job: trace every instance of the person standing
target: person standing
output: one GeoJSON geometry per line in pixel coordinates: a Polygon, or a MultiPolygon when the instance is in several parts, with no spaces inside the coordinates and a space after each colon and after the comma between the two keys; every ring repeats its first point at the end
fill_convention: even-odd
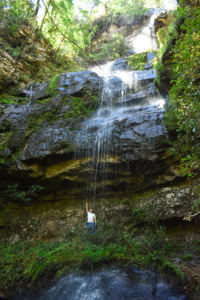
{"type": "Polygon", "coordinates": [[[86,203],[87,220],[87,227],[91,229],[93,235],[95,233],[96,217],[96,216],[92,211],[92,209],[89,209],[88,211],[88,203],[86,203]]]}

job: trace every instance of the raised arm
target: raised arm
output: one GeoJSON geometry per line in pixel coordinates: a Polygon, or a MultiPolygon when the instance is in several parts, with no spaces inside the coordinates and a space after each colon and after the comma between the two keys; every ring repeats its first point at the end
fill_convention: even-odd
{"type": "Polygon", "coordinates": [[[88,203],[86,203],[86,211],[88,214],[88,203]]]}

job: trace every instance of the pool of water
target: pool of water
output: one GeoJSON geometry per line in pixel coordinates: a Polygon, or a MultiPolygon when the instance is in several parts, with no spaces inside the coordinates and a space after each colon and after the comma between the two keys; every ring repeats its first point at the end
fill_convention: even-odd
{"type": "Polygon", "coordinates": [[[67,275],[59,280],[51,287],[47,290],[41,291],[39,295],[30,290],[25,292],[24,294],[19,293],[19,292],[11,297],[12,300],[68,300],[143,300],[185,300],[188,298],[181,293],[178,287],[168,282],[159,276],[153,271],[141,271],[136,268],[132,267],[128,269],[114,269],[94,272],[86,274],[81,274],[77,272],[67,275]]]}

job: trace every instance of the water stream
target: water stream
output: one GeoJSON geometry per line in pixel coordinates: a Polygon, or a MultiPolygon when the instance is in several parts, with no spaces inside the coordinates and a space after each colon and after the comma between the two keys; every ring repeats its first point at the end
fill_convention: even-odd
{"type": "MultiPolygon", "coordinates": [[[[147,61],[148,65],[146,70],[138,71],[133,71],[129,65],[127,57],[114,60],[98,67],[92,68],[92,71],[99,75],[103,83],[103,89],[101,93],[101,105],[99,109],[91,118],[84,121],[80,126],[75,147],[75,159],[79,158],[90,163],[88,174],[84,170],[83,177],[88,176],[87,184],[87,189],[90,193],[90,200],[92,197],[94,204],[97,197],[104,197],[104,192],[114,182],[115,187],[119,184],[117,176],[116,168],[122,161],[125,165],[125,171],[127,179],[132,174],[129,169],[130,156],[128,151],[124,152],[119,142],[127,139],[131,139],[133,135],[131,125],[127,134],[123,134],[123,130],[124,124],[138,122],[141,126],[140,131],[145,131],[142,135],[139,131],[140,138],[135,137],[135,144],[138,144],[138,149],[141,153],[154,150],[153,136],[155,135],[155,128],[146,128],[143,124],[152,116],[156,114],[163,113],[163,108],[164,100],[158,94],[153,83],[156,76],[156,72],[152,67],[150,61],[154,57],[154,53],[152,52],[147,55],[147,61]],[[142,147],[139,147],[139,143],[142,143],[142,147]],[[153,134],[151,139],[151,129],[153,134]]],[[[140,33],[135,36],[140,39],[135,43],[139,45],[144,34],[152,25],[156,16],[156,11],[151,16],[140,33]]],[[[147,43],[145,51],[156,47],[155,35],[149,35],[151,43],[147,43]]],[[[164,130],[158,127],[157,131],[164,130]]],[[[137,150],[133,153],[137,155],[137,150]]]]}
{"type": "MultiPolygon", "coordinates": [[[[164,110],[163,109],[164,100],[155,91],[153,83],[156,73],[152,68],[142,71],[134,71],[127,65],[127,58],[121,58],[91,70],[95,72],[100,76],[104,84],[101,96],[101,106],[97,112],[90,118],[81,123],[79,129],[76,134],[75,159],[81,159],[84,166],[83,173],[83,178],[87,177],[87,191],[95,203],[97,197],[103,198],[105,189],[109,187],[110,182],[115,182],[116,186],[119,185],[119,178],[115,175],[118,173],[116,168],[121,168],[122,162],[125,166],[123,175],[128,179],[134,171],[133,164],[130,168],[132,161],[139,157],[144,160],[151,155],[154,161],[155,135],[166,136],[166,132],[161,123],[164,110]],[[156,120],[156,126],[151,127],[149,120],[156,120]],[[126,145],[126,140],[132,140],[132,149],[128,148],[130,143],[126,145]],[[119,140],[124,143],[122,148],[119,140]],[[126,127],[126,131],[123,131],[124,126],[126,127]]],[[[24,299],[53,300],[150,300],[183,300],[188,298],[181,294],[178,288],[156,274],[154,270],[150,271],[141,271],[133,267],[126,269],[112,269],[104,271],[98,271],[87,274],[73,273],[62,278],[46,291],[40,291],[40,294],[35,294],[30,290],[22,295],[19,293],[14,295],[11,299],[26,300],[24,299]]],[[[142,29],[138,35],[129,37],[129,43],[132,43],[133,49],[137,53],[151,49],[156,49],[155,35],[153,32],[152,26],[156,13],[153,13],[149,21],[142,29]],[[143,41],[145,37],[145,44],[143,41]]],[[[149,61],[153,56],[153,53],[148,56],[149,61]]]]}
{"type": "Polygon", "coordinates": [[[127,269],[122,269],[116,268],[108,270],[95,272],[87,274],[81,274],[78,272],[68,275],[62,278],[49,289],[46,291],[40,291],[34,292],[28,289],[23,295],[19,292],[12,297],[11,300],[56,300],[187,300],[187,297],[180,292],[179,287],[174,284],[170,284],[165,278],[158,277],[154,271],[141,271],[134,267],[130,267],[127,269]]]}

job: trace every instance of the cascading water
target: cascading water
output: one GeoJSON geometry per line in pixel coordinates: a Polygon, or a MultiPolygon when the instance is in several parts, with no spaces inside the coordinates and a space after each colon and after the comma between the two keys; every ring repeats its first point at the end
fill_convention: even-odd
{"type": "MultiPolygon", "coordinates": [[[[151,125],[146,126],[146,121],[150,119],[153,115],[161,121],[162,117],[164,100],[159,97],[155,90],[153,82],[156,76],[155,70],[153,70],[150,62],[154,57],[154,52],[147,54],[147,63],[146,70],[142,71],[132,71],[128,64],[128,57],[115,60],[108,63],[92,69],[92,71],[99,75],[103,84],[103,88],[101,94],[101,107],[91,118],[84,121],[81,125],[77,134],[77,141],[75,147],[76,154],[75,158],[81,160],[83,168],[82,174],[83,180],[87,186],[87,195],[81,194],[82,197],[94,202],[98,198],[104,198],[106,192],[116,196],[113,186],[117,190],[123,182],[123,178],[119,178],[118,173],[118,166],[122,169],[127,183],[127,196],[129,192],[128,186],[134,169],[134,156],[145,160],[151,151],[152,158],[155,151],[154,139],[155,135],[154,123],[151,130],[151,125]],[[129,131],[125,134],[121,128],[128,123],[138,122],[138,131],[133,133],[139,136],[133,136],[131,125],[129,131]],[[125,142],[126,139],[133,139],[134,143],[135,149],[122,149],[119,140],[125,142]],[[132,170],[130,173],[130,164],[132,164],[132,170]]],[[[131,52],[143,52],[152,49],[156,49],[156,43],[155,34],[153,34],[153,23],[158,11],[154,10],[149,19],[140,32],[132,38],[130,35],[129,40],[134,48],[131,52]]],[[[166,138],[165,128],[157,126],[156,129],[159,134],[166,138]]],[[[142,164],[136,167],[141,169],[141,174],[147,171],[147,167],[142,164]]]]}
{"type": "Polygon", "coordinates": [[[103,300],[187,300],[188,298],[181,294],[177,286],[170,284],[163,278],[158,279],[154,271],[141,271],[134,267],[130,267],[129,269],[113,269],[105,271],[101,271],[84,275],[77,273],[70,274],[62,278],[47,291],[39,291],[39,293],[34,294],[29,290],[21,296],[20,292],[11,298],[11,300],[23,300],[27,299],[32,300],[103,300]]]}
{"type": "MultiPolygon", "coordinates": [[[[101,107],[92,117],[81,123],[78,130],[74,132],[76,142],[74,146],[76,151],[75,158],[77,162],[83,165],[82,171],[84,180],[81,184],[87,185],[87,194],[81,196],[88,199],[104,198],[106,189],[110,193],[109,187],[111,183],[117,188],[126,181],[128,184],[126,188],[128,194],[130,187],[138,184],[131,179],[135,168],[140,168],[141,174],[147,171],[146,161],[150,158],[153,162],[157,154],[155,149],[156,137],[166,137],[165,129],[162,125],[163,106],[164,100],[157,95],[153,82],[156,72],[152,69],[135,72],[130,69],[126,59],[119,59],[92,70],[101,77],[103,84],[101,107]],[[139,166],[134,162],[139,159],[139,166]],[[141,161],[145,162],[142,166],[141,161]]],[[[132,299],[143,300],[184,300],[188,298],[180,294],[177,287],[169,283],[163,278],[157,278],[155,271],[141,271],[131,266],[131,269],[115,269],[90,273],[85,275],[78,273],[70,274],[62,278],[47,291],[42,290],[35,294],[30,289],[22,295],[21,292],[13,295],[12,300],[37,300],[128,300],[132,299]]],[[[146,50],[153,48],[152,43],[153,36],[151,36],[151,42],[146,50]]],[[[152,58],[154,54],[148,54],[148,60],[152,58]]],[[[147,28],[145,24],[143,34],[147,28]]],[[[153,19],[153,14],[148,27],[153,19]]]]}
{"type": "MultiPolygon", "coordinates": [[[[154,88],[153,81],[155,77],[155,71],[151,70],[134,72],[130,70],[126,60],[120,59],[97,68],[92,69],[102,78],[104,85],[102,93],[102,103],[100,109],[94,114],[92,118],[88,119],[81,125],[82,131],[77,137],[76,152],[76,157],[83,158],[90,162],[90,177],[87,183],[87,190],[90,191],[90,197],[95,201],[96,197],[104,197],[104,189],[109,189],[110,180],[115,181],[114,185],[117,187],[120,183],[116,170],[118,164],[125,163],[125,169],[126,177],[131,176],[129,169],[129,151],[124,154],[116,139],[116,134],[120,134],[121,126],[130,119],[136,116],[140,118],[140,123],[144,123],[147,117],[155,113],[162,112],[161,104],[163,100],[154,95],[154,88]],[[147,89],[149,94],[145,96],[142,93],[141,89],[147,89]],[[144,106],[136,104],[144,98],[144,106]],[[112,161],[114,168],[112,167],[112,161]],[[98,194],[96,193],[98,189],[98,194]]],[[[140,149],[143,153],[153,145],[146,145],[145,138],[143,135],[144,149],[140,149]]],[[[130,128],[129,137],[124,137],[124,139],[129,138],[132,134],[130,128]]],[[[119,139],[123,139],[123,134],[122,132],[119,139]]]]}

